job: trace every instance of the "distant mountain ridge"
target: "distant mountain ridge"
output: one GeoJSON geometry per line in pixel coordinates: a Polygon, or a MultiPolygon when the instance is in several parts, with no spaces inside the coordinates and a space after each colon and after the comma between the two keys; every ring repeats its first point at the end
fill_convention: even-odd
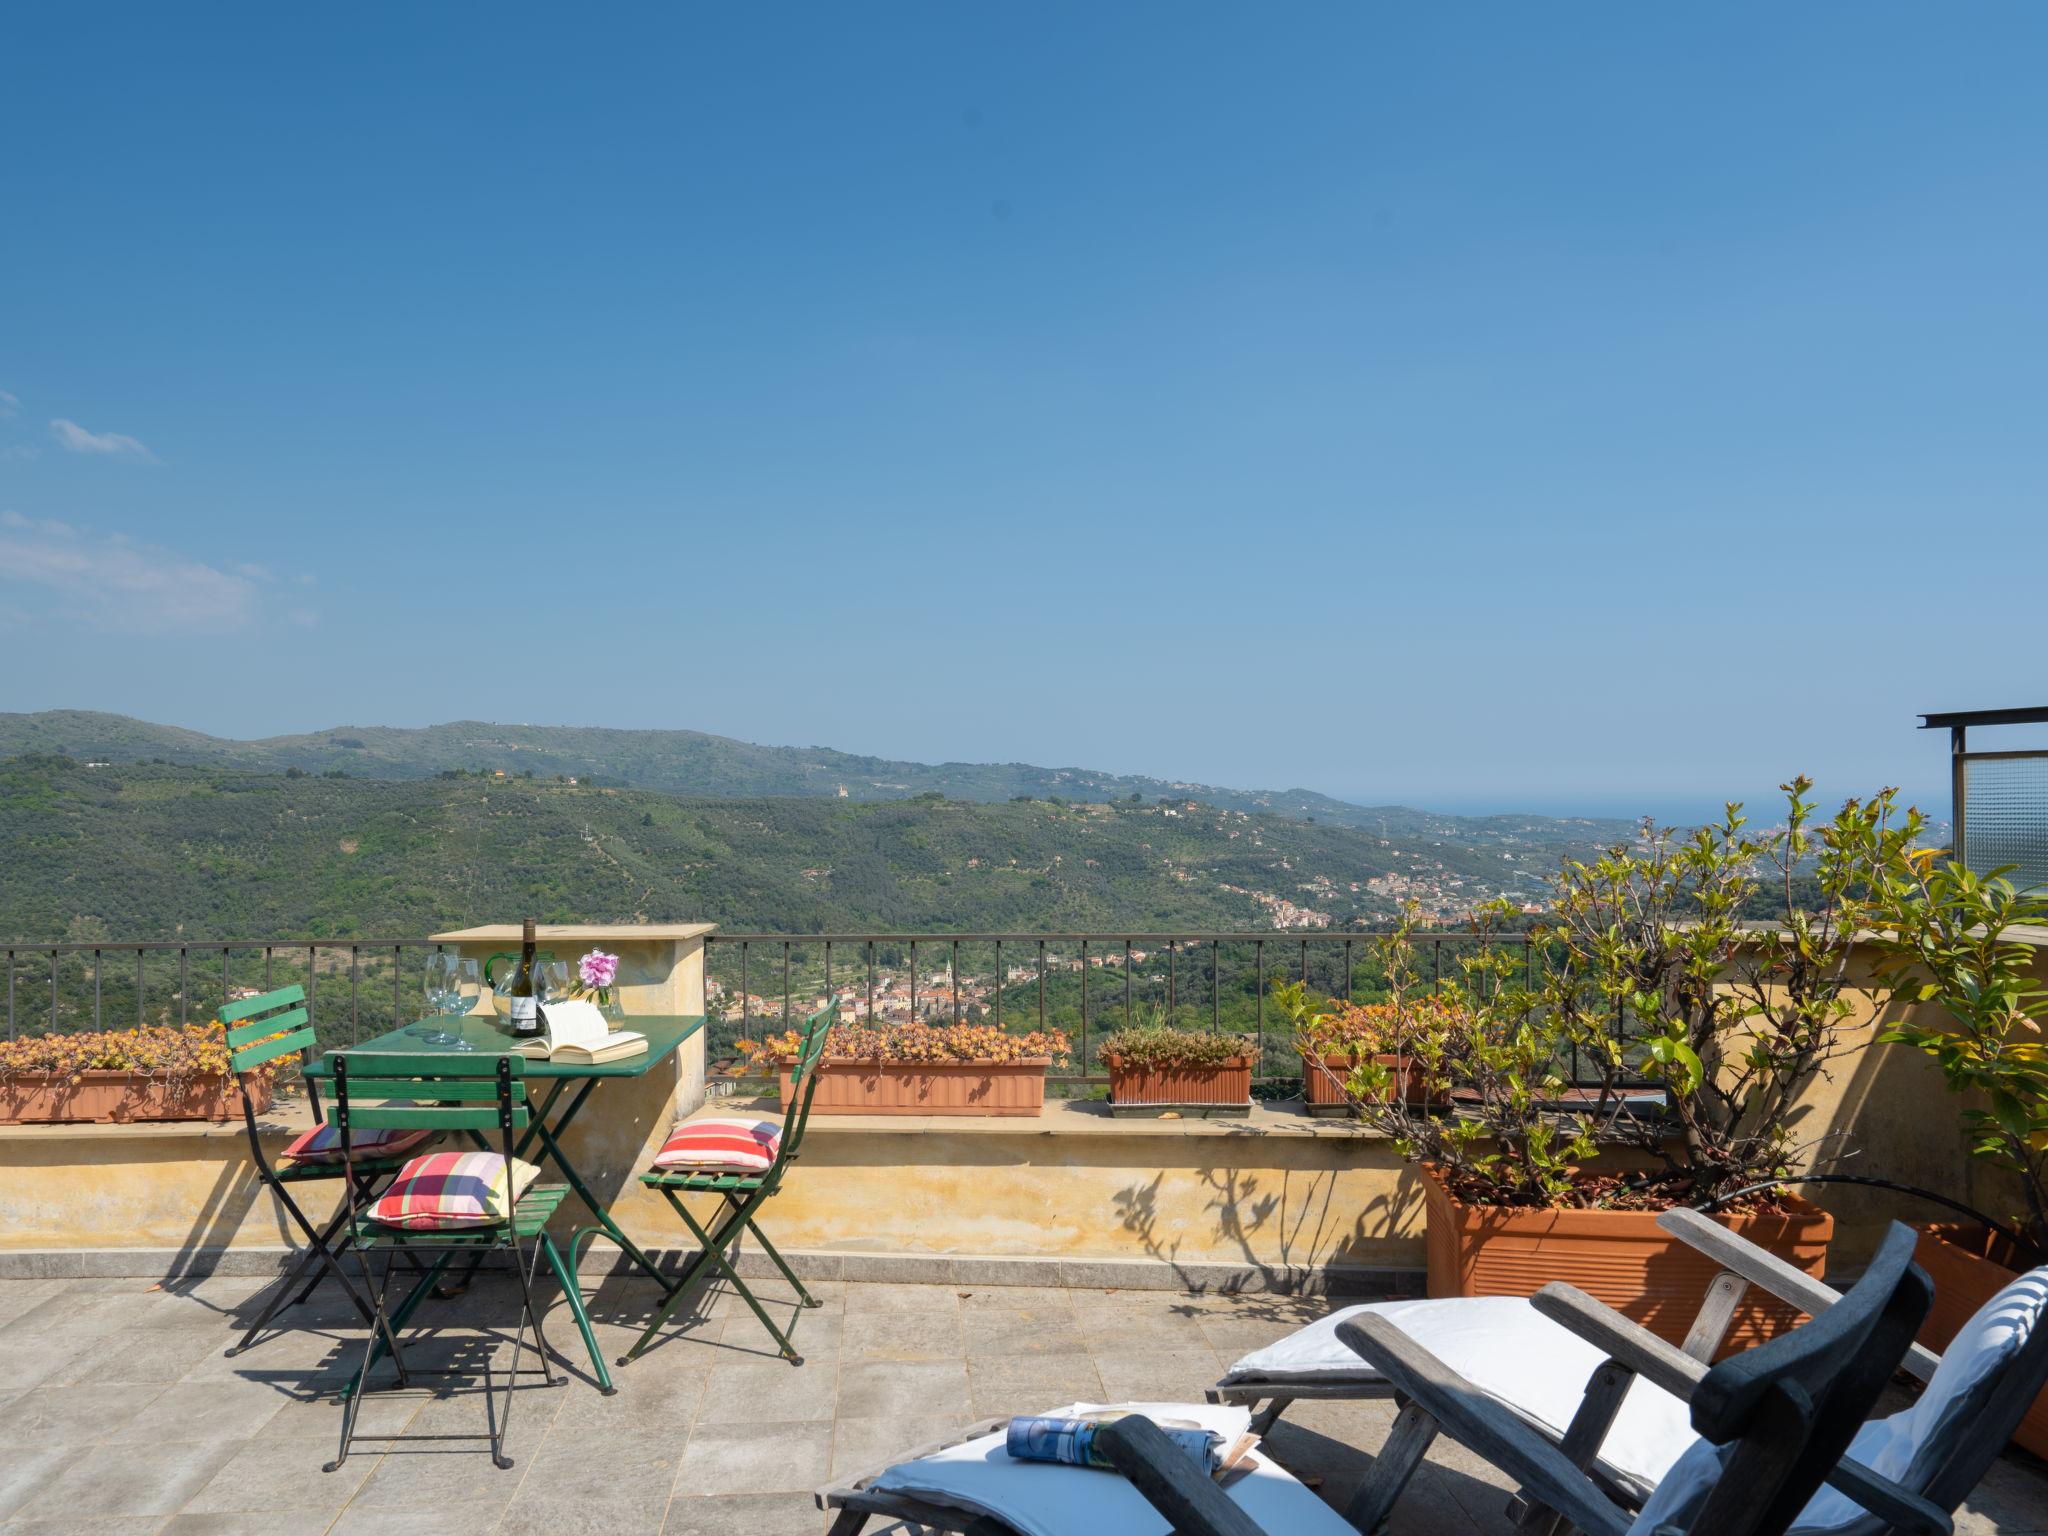
{"type": "Polygon", "coordinates": [[[1467,845],[1584,844],[1628,836],[1633,824],[1620,820],[1529,815],[1453,816],[1399,806],[1365,807],[1305,789],[1247,791],[1177,780],[1024,764],[913,763],[845,753],[830,748],[764,746],[696,731],[517,725],[462,721],[424,727],[344,726],[311,733],[241,741],[107,713],[61,710],[0,714],[0,758],[39,752],[120,763],[152,760],[257,772],[344,772],[357,777],[398,780],[431,778],[450,770],[565,775],[605,785],[703,797],[799,797],[896,800],[934,792],[959,800],[998,802],[1024,796],[1090,802],[1183,798],[1234,810],[1306,819],[1394,838],[1439,838],[1467,845]]]}

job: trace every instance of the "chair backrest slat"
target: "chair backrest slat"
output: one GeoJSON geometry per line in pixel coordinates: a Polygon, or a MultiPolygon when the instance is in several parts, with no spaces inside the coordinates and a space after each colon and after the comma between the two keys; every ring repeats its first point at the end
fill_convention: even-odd
{"type": "MultiPolygon", "coordinates": [[[[412,1105],[359,1105],[351,1103],[349,1110],[349,1123],[353,1129],[493,1130],[500,1127],[500,1110],[496,1104],[480,1106],[412,1105]]],[[[530,1122],[530,1107],[522,1103],[513,1106],[510,1113],[511,1129],[522,1132],[530,1122]]]]}
{"type": "Polygon", "coordinates": [[[302,1004],[306,998],[302,985],[293,984],[266,993],[231,1002],[222,1008],[218,1016],[224,1024],[232,1025],[295,1004],[302,1004]]]}
{"type": "MultiPolygon", "coordinates": [[[[495,1079],[500,1054],[490,1050],[460,1051],[386,1052],[351,1049],[343,1053],[348,1057],[350,1073],[355,1079],[417,1077],[441,1080],[479,1080],[488,1082],[495,1079]]],[[[509,1073],[516,1084],[524,1084],[527,1058],[512,1052],[507,1057],[509,1073]]]]}
{"type": "Polygon", "coordinates": [[[244,1045],[281,1032],[298,1028],[308,1022],[308,1016],[303,1006],[295,1006],[259,1019],[230,1026],[227,1031],[226,1041],[231,1048],[244,1045]]]}
{"type": "Polygon", "coordinates": [[[238,1073],[246,1072],[284,1055],[302,1052],[316,1043],[313,1028],[301,1026],[287,1033],[258,1039],[252,1043],[236,1047],[231,1050],[232,1069],[238,1073]]]}
{"type": "Polygon", "coordinates": [[[350,1050],[334,1054],[335,1115],[345,1146],[354,1129],[524,1130],[531,1122],[525,1058],[515,1053],[475,1052],[370,1052],[350,1050]]]}
{"type": "MultiPolygon", "coordinates": [[[[495,1082],[464,1079],[430,1079],[371,1075],[370,1071],[352,1072],[349,1079],[350,1100],[404,1099],[437,1102],[496,1102],[500,1095],[495,1082]]],[[[525,1097],[523,1079],[514,1079],[514,1102],[523,1102],[525,1097]]],[[[355,1110],[359,1115],[369,1105],[356,1103],[355,1110]]]]}

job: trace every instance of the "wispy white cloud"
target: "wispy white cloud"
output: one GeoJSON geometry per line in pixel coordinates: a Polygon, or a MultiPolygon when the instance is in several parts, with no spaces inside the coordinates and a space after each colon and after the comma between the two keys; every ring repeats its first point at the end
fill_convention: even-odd
{"type": "Polygon", "coordinates": [[[259,582],[238,570],[222,570],[180,552],[114,535],[98,534],[55,520],[29,518],[13,512],[0,512],[0,584],[39,590],[62,599],[65,613],[97,627],[147,633],[224,634],[247,628],[257,617],[259,582]]]}
{"type": "Polygon", "coordinates": [[[0,461],[17,460],[31,460],[39,457],[41,449],[31,444],[0,445],[0,461]]]}
{"type": "Polygon", "coordinates": [[[58,418],[50,422],[50,433],[66,451],[84,454],[130,458],[152,464],[161,462],[145,445],[133,437],[118,433],[94,433],[68,419],[58,418]]]}
{"type": "Polygon", "coordinates": [[[8,419],[18,414],[20,403],[19,397],[5,390],[0,390],[0,420],[8,419]]]}

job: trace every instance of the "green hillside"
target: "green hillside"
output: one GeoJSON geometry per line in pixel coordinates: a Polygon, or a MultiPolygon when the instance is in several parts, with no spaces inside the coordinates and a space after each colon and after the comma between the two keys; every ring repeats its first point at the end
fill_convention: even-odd
{"type": "Polygon", "coordinates": [[[1211,807],[939,799],[707,798],[515,778],[335,778],[142,763],[96,768],[50,755],[0,760],[0,934],[11,940],[60,939],[79,925],[120,938],[391,937],[530,912],[546,921],[711,921],[756,932],[1271,929],[1273,900],[1285,899],[1344,920],[1390,913],[1392,898],[1351,886],[1390,873],[1427,881],[1449,901],[1472,901],[1501,889],[1535,893],[1559,850],[1521,852],[1392,839],[1348,828],[1211,807]]]}
{"type": "Polygon", "coordinates": [[[418,729],[353,725],[302,735],[241,742],[113,715],[82,711],[52,711],[34,714],[0,713],[0,757],[42,752],[119,763],[153,760],[264,773],[343,771],[357,777],[418,780],[456,769],[569,776],[600,784],[698,796],[813,797],[859,801],[902,800],[933,791],[960,800],[1002,802],[1021,796],[1100,802],[1176,797],[1235,810],[1305,818],[1400,839],[1424,838],[1474,846],[1561,845],[1628,836],[1627,822],[1527,816],[1455,817],[1397,806],[1365,808],[1308,790],[1248,791],[1156,778],[1022,764],[920,764],[853,755],[826,748],[763,746],[693,731],[611,729],[456,722],[418,729]]]}

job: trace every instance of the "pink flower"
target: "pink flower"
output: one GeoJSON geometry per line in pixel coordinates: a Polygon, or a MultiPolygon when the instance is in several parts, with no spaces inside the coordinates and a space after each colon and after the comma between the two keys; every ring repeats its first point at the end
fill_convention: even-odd
{"type": "Polygon", "coordinates": [[[594,950],[582,956],[578,964],[579,976],[584,985],[596,989],[607,989],[615,982],[619,961],[617,955],[594,950]]]}

